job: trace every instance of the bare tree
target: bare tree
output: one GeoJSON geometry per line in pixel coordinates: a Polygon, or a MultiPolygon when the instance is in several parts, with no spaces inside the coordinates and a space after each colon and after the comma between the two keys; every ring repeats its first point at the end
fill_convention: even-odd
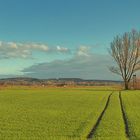
{"type": "Polygon", "coordinates": [[[123,78],[124,82],[125,89],[128,89],[128,86],[132,76],[136,71],[140,70],[140,32],[138,32],[134,30],[133,30],[130,32],[125,33],[121,36],[116,36],[111,44],[109,51],[110,54],[113,58],[117,64],[117,66],[113,66],[109,68],[111,72],[115,73],[119,75],[123,78]]]}

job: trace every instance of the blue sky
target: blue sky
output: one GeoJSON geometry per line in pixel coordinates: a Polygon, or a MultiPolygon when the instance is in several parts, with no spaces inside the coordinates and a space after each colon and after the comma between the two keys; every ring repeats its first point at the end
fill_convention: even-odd
{"type": "Polygon", "coordinates": [[[0,0],[0,78],[11,76],[27,76],[39,78],[49,78],[70,77],[74,77],[88,79],[120,79],[119,77],[114,75],[109,72],[107,67],[113,63],[112,59],[109,56],[107,50],[110,46],[110,43],[116,35],[121,34],[134,28],[140,31],[140,20],[139,16],[140,10],[139,6],[140,2],[139,0],[69,0],[0,0]]]}

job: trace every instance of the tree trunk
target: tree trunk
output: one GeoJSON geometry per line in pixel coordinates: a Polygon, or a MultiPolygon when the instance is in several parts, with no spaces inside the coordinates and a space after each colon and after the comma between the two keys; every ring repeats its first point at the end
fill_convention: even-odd
{"type": "Polygon", "coordinates": [[[129,83],[128,81],[124,81],[125,90],[128,90],[129,89],[129,85],[128,87],[129,83]]]}

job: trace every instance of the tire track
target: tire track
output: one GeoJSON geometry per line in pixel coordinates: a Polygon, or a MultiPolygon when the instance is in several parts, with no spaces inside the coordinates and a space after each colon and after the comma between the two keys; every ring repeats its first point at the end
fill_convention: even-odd
{"type": "Polygon", "coordinates": [[[89,139],[93,138],[95,132],[98,126],[99,125],[102,118],[108,106],[110,99],[110,98],[113,93],[113,92],[109,94],[111,95],[109,95],[105,106],[103,110],[97,120],[95,124],[88,135],[87,134],[87,139],[89,139]]]}
{"type": "Polygon", "coordinates": [[[125,133],[128,139],[129,137],[130,139],[130,134],[128,124],[127,117],[124,109],[121,95],[121,91],[119,91],[119,96],[121,108],[123,118],[125,127],[125,133]]]}

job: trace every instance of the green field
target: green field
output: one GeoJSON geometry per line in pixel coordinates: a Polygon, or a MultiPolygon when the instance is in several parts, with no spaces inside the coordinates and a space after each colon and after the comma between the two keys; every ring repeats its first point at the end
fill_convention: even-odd
{"type": "Polygon", "coordinates": [[[140,96],[139,91],[121,91],[122,104],[121,106],[118,90],[113,92],[110,90],[101,91],[90,88],[72,88],[36,89],[20,89],[1,89],[0,92],[0,139],[30,139],[36,139],[59,140],[86,140],[89,134],[93,133],[89,139],[110,140],[124,140],[129,139],[140,140],[140,96]],[[124,117],[122,111],[122,106],[123,106],[124,111],[127,123],[124,121],[124,117]],[[127,137],[126,129],[126,125],[128,125],[128,130],[129,135],[127,137]],[[90,131],[94,128],[93,132],[90,131]]]}
{"type": "MultiPolygon", "coordinates": [[[[125,131],[125,127],[122,115],[120,104],[119,98],[117,97],[119,97],[119,93],[117,92],[115,93],[111,96],[110,102],[106,111],[95,133],[95,139],[102,138],[102,139],[107,138],[114,140],[116,139],[117,140],[126,139],[125,131]]],[[[93,138],[94,140],[94,137],[93,138]]]]}
{"type": "Polygon", "coordinates": [[[122,96],[123,98],[122,97],[124,105],[124,106],[128,121],[128,125],[130,132],[129,131],[131,139],[133,139],[140,140],[140,91],[128,91],[130,92],[126,91],[128,92],[123,92],[122,96]]]}

